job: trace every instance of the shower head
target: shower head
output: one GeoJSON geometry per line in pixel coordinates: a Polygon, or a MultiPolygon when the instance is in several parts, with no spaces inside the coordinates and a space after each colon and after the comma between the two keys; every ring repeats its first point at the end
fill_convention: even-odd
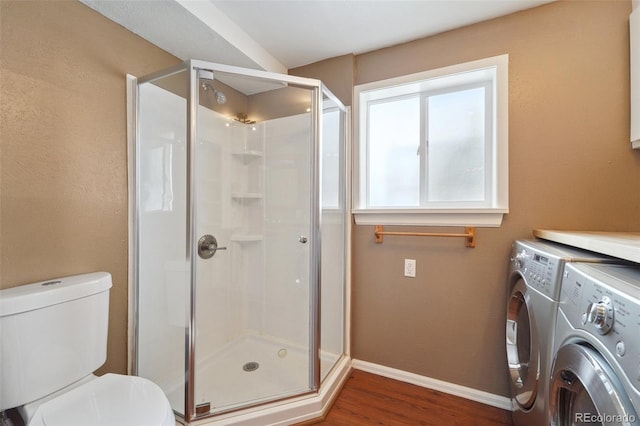
{"type": "Polygon", "coordinates": [[[226,97],[224,93],[215,89],[210,83],[202,82],[202,87],[204,91],[211,91],[215,94],[216,102],[219,104],[223,104],[227,101],[226,97]]]}
{"type": "Polygon", "coordinates": [[[216,96],[216,101],[218,104],[222,104],[226,103],[227,100],[225,95],[223,92],[216,90],[214,90],[215,98],[216,96]]]}

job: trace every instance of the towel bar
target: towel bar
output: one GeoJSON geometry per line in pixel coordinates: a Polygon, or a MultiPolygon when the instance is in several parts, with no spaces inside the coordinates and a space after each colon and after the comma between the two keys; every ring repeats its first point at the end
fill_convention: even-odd
{"type": "Polygon", "coordinates": [[[383,231],[383,225],[375,225],[375,243],[383,243],[383,235],[394,236],[410,236],[433,237],[464,237],[466,241],[465,243],[466,247],[474,248],[476,243],[476,227],[465,227],[465,233],[435,233],[429,232],[425,233],[409,232],[383,231]]]}

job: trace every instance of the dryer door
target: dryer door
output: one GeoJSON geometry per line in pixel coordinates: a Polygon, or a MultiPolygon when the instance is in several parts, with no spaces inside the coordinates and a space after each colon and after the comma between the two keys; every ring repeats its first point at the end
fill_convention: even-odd
{"type": "Polygon", "coordinates": [[[566,425],[589,424],[612,426],[635,426],[640,425],[640,421],[622,385],[611,368],[600,354],[590,347],[576,344],[570,344],[561,348],[557,353],[553,368],[550,401],[551,414],[553,425],[566,425]]]}
{"type": "Polygon", "coordinates": [[[510,374],[510,380],[513,400],[524,410],[528,410],[534,405],[538,391],[540,375],[540,350],[531,300],[524,280],[520,277],[513,288],[507,303],[506,338],[506,345],[507,357],[510,374]]]}

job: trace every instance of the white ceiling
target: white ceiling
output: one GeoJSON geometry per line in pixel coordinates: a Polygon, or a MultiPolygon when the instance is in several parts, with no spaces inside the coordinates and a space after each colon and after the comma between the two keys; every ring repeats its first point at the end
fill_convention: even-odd
{"type": "Polygon", "coordinates": [[[449,30],[544,4],[554,0],[80,0],[85,4],[151,42],[183,60],[196,59],[285,73],[289,69],[337,56],[351,53],[358,54],[421,38],[449,30]]]}

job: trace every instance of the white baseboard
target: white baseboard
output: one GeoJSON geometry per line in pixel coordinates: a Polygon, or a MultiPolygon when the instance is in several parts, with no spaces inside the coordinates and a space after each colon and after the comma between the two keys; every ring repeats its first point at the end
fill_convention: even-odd
{"type": "Polygon", "coordinates": [[[506,397],[443,381],[385,366],[364,361],[353,359],[352,364],[353,368],[374,374],[442,392],[485,404],[491,406],[510,411],[512,410],[511,400],[506,397]]]}

